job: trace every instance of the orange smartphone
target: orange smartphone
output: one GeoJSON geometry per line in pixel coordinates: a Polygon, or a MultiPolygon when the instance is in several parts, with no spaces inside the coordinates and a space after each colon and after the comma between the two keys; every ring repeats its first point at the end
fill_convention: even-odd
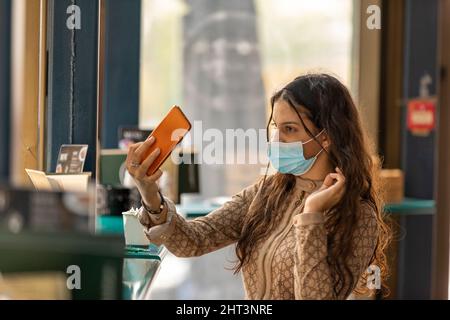
{"type": "Polygon", "coordinates": [[[170,155],[177,145],[181,142],[184,137],[191,129],[191,124],[179,106],[173,106],[169,112],[153,131],[151,135],[157,139],[144,157],[145,160],[155,149],[160,148],[160,153],[159,155],[148,169],[147,174],[152,175],[157,171],[170,155]]]}

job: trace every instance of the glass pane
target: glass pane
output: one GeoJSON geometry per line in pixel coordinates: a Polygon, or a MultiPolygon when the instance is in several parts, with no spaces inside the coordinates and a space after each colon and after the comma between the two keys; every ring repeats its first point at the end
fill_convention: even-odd
{"type": "Polygon", "coordinates": [[[321,71],[335,74],[349,87],[351,87],[353,19],[353,0],[319,0],[315,1],[299,0],[256,0],[258,29],[259,31],[261,55],[263,63],[263,75],[266,91],[269,96],[277,89],[299,75],[311,71],[321,71]]]}
{"type": "Polygon", "coordinates": [[[310,71],[323,71],[335,74],[351,88],[351,72],[353,0],[241,0],[237,1],[223,0],[210,1],[206,0],[142,0],[141,99],[140,124],[144,127],[153,127],[173,104],[180,105],[194,125],[194,134],[189,140],[201,153],[209,152],[211,144],[219,147],[214,154],[223,158],[216,164],[201,164],[200,169],[202,194],[206,197],[234,194],[258,179],[266,160],[259,156],[256,164],[248,161],[252,154],[258,153],[265,154],[266,135],[264,131],[269,109],[269,98],[275,91],[300,74],[310,71]],[[239,137],[245,136],[245,144],[228,143],[227,129],[239,137]],[[245,164],[228,163],[231,158],[238,160],[240,156],[247,160],[245,164]],[[249,141],[255,136],[260,140],[256,147],[249,147],[249,141]]]}

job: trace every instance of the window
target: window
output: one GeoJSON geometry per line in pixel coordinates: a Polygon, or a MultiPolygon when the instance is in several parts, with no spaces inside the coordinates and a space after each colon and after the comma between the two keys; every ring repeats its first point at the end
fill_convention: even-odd
{"type": "MultiPolygon", "coordinates": [[[[180,104],[192,121],[201,120],[203,129],[214,128],[224,133],[226,129],[261,129],[265,127],[268,107],[268,99],[275,90],[302,73],[312,70],[330,72],[336,75],[351,88],[353,12],[353,0],[320,0],[316,1],[296,0],[220,0],[214,1],[142,0],[140,126],[153,127],[173,104],[180,104]]],[[[201,165],[202,194],[206,196],[230,195],[255,181],[262,170],[260,165],[201,165]]],[[[223,150],[228,153],[234,150],[223,150]]]]}

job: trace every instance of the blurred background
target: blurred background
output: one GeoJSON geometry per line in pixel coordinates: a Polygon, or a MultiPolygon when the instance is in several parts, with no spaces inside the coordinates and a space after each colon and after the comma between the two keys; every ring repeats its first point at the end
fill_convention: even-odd
{"type": "MultiPolygon", "coordinates": [[[[236,258],[233,246],[194,259],[178,259],[158,246],[138,247],[126,237],[122,213],[139,206],[140,198],[124,166],[128,146],[147,137],[173,105],[180,105],[192,123],[201,120],[202,130],[214,129],[224,134],[227,129],[265,129],[271,95],[297,76],[309,72],[326,72],[335,75],[349,88],[361,112],[365,126],[382,160],[387,212],[392,219],[396,237],[389,251],[391,299],[449,299],[450,156],[450,109],[448,71],[450,60],[450,0],[442,0],[21,0],[0,0],[0,296],[8,298],[233,299],[244,298],[240,275],[234,276],[229,269],[236,258]],[[79,292],[65,288],[69,265],[79,265],[90,273],[79,292]]],[[[262,165],[256,164],[174,164],[167,160],[160,184],[165,194],[174,200],[180,213],[190,220],[207,214],[260,177],[262,165]]],[[[190,137],[173,152],[195,159],[206,144],[190,137]]],[[[238,148],[224,146],[224,154],[247,154],[262,151],[245,146],[238,148]]]]}

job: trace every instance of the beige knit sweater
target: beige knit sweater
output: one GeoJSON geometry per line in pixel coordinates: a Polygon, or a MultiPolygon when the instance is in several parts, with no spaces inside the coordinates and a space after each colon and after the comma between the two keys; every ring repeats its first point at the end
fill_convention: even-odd
{"type": "MultiPolygon", "coordinates": [[[[335,296],[333,288],[332,271],[327,262],[327,234],[322,213],[302,213],[304,202],[308,195],[319,188],[322,182],[297,178],[295,189],[288,200],[284,213],[280,215],[273,232],[258,244],[250,261],[242,270],[246,299],[345,299],[347,296],[335,296]]],[[[153,215],[149,221],[146,230],[149,240],[158,245],[162,244],[177,257],[191,257],[205,254],[237,242],[240,236],[243,219],[253,201],[258,201],[258,184],[254,184],[233,196],[231,200],[204,217],[188,221],[178,214],[174,205],[168,198],[168,215],[158,222],[153,215]]],[[[348,261],[349,268],[357,280],[369,266],[377,241],[377,226],[374,211],[365,205],[353,237],[353,255],[348,261]]],[[[141,208],[140,215],[146,215],[145,209],[141,208]]]]}

